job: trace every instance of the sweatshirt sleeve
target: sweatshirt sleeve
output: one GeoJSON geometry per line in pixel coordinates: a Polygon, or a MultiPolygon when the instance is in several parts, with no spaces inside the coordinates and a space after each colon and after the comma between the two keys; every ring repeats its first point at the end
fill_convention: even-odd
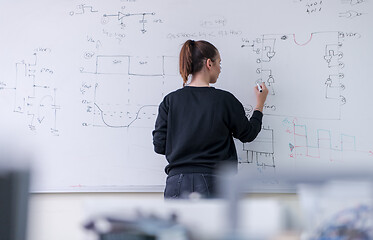
{"type": "Polygon", "coordinates": [[[167,128],[168,111],[168,107],[167,100],[165,97],[164,99],[159,106],[157,119],[156,119],[154,132],[152,132],[153,138],[154,151],[159,154],[165,155],[166,144],[167,128]]]}
{"type": "Polygon", "coordinates": [[[250,119],[246,117],[244,108],[240,102],[235,98],[230,107],[229,120],[229,126],[232,132],[234,138],[236,138],[243,142],[250,142],[254,140],[257,136],[261,130],[263,113],[257,110],[254,111],[250,119]]]}

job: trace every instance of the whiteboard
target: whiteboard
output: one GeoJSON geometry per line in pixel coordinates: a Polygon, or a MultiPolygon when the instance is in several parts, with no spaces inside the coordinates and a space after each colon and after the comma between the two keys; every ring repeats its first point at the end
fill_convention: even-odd
{"type": "Polygon", "coordinates": [[[371,108],[373,83],[370,72],[373,53],[373,8],[371,0],[331,0],[327,1],[303,0],[237,0],[233,1],[211,0],[137,0],[79,1],[16,0],[0,2],[0,27],[2,34],[0,41],[0,102],[1,126],[3,130],[12,128],[21,133],[22,139],[32,142],[34,152],[32,190],[36,192],[116,191],[163,191],[166,175],[163,170],[167,162],[164,157],[153,152],[152,136],[158,105],[166,94],[183,86],[178,71],[178,56],[182,43],[189,39],[210,41],[219,49],[222,60],[222,73],[214,87],[231,91],[243,104],[249,117],[256,103],[253,88],[258,80],[266,82],[270,92],[265,106],[262,131],[253,143],[236,142],[239,158],[239,169],[262,174],[274,178],[266,191],[285,191],[276,176],[279,172],[305,169],[315,173],[337,167],[373,167],[372,114],[371,108]]]}

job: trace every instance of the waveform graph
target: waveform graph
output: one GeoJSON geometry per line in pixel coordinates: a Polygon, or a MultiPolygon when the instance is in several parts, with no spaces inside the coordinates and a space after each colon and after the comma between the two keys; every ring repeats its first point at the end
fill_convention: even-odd
{"type": "Polygon", "coordinates": [[[320,159],[322,161],[328,160],[331,162],[340,162],[352,155],[358,156],[362,153],[366,153],[366,150],[357,150],[356,137],[354,136],[343,133],[335,132],[329,129],[324,129],[320,128],[315,130],[313,129],[310,130],[307,124],[294,124],[291,133],[293,135],[293,139],[289,145],[292,158],[303,161],[320,159]]]}
{"type": "Polygon", "coordinates": [[[142,56],[120,55],[97,55],[94,68],[90,67],[91,71],[81,70],[81,73],[91,76],[93,80],[93,99],[92,110],[88,110],[93,113],[93,122],[92,126],[99,127],[121,128],[140,127],[154,127],[155,119],[157,115],[158,105],[166,94],[177,88],[175,79],[178,74],[178,69],[176,57],[168,56],[142,56]]]}
{"type": "Polygon", "coordinates": [[[118,75],[98,75],[94,89],[93,121],[93,126],[98,127],[121,128],[127,128],[135,126],[149,126],[150,122],[154,121],[154,115],[156,112],[156,106],[148,105],[147,106],[138,104],[131,101],[131,95],[129,85],[130,80],[128,76],[118,75]],[[143,124],[139,124],[139,122],[143,122],[143,124]]]}
{"type": "Polygon", "coordinates": [[[129,103],[133,104],[148,105],[157,104],[161,102],[163,96],[164,90],[164,82],[165,78],[164,69],[164,58],[160,56],[161,57],[133,57],[130,59],[129,78],[128,86],[129,96],[129,103]]]}
{"type": "Polygon", "coordinates": [[[182,87],[182,79],[179,72],[179,61],[178,57],[170,56],[164,56],[163,59],[164,64],[163,65],[164,73],[162,85],[163,85],[163,96],[177,89],[182,87]]]}
{"type": "Polygon", "coordinates": [[[130,57],[125,55],[100,55],[96,57],[96,74],[124,75],[128,75],[129,73],[129,65],[130,57]]]}
{"type": "Polygon", "coordinates": [[[148,105],[159,104],[162,100],[164,94],[163,87],[164,77],[152,77],[134,76],[130,76],[128,82],[128,97],[129,95],[128,102],[129,104],[144,105],[148,105]]]}
{"type": "Polygon", "coordinates": [[[94,126],[99,126],[113,128],[129,128],[140,127],[142,128],[147,127],[151,127],[154,123],[157,112],[157,106],[153,105],[146,105],[144,106],[123,104],[125,105],[116,104],[115,106],[111,105],[103,105],[99,106],[96,102],[95,107],[96,122],[100,122],[94,126]]]}
{"type": "Polygon", "coordinates": [[[130,58],[129,73],[129,75],[140,76],[160,76],[164,75],[163,64],[163,57],[159,56],[155,57],[150,57],[146,56],[146,57],[135,56],[130,58]]]}

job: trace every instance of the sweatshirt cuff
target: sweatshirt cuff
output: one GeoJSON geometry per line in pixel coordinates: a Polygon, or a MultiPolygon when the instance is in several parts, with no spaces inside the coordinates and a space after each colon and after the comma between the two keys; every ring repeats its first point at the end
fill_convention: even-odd
{"type": "Polygon", "coordinates": [[[261,122],[262,122],[263,114],[261,111],[257,110],[256,110],[252,113],[254,114],[250,117],[253,118],[254,118],[260,121],[261,122]]]}

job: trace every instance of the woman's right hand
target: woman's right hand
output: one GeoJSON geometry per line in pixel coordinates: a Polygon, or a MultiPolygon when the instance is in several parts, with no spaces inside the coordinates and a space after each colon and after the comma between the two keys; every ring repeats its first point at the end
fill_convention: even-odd
{"type": "Polygon", "coordinates": [[[259,110],[259,111],[263,112],[264,104],[266,100],[268,93],[269,92],[264,82],[263,81],[260,85],[262,92],[260,92],[257,86],[254,87],[254,91],[256,95],[257,103],[255,110],[259,110]]]}

